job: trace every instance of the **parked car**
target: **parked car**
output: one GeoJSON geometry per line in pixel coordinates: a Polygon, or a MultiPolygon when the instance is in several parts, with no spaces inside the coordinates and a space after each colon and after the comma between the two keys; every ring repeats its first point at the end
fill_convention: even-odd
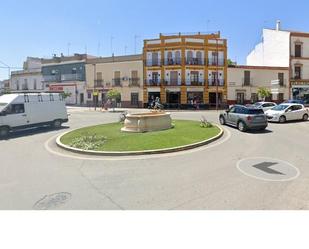
{"type": "Polygon", "coordinates": [[[41,126],[50,125],[58,129],[63,123],[68,122],[68,116],[64,100],[62,95],[58,93],[52,93],[32,94],[7,94],[0,97],[0,137],[4,137],[8,135],[10,131],[15,130],[41,126]]]}
{"type": "Polygon", "coordinates": [[[221,125],[231,125],[237,127],[240,131],[244,132],[248,130],[265,130],[268,125],[267,118],[262,109],[255,108],[242,106],[240,105],[236,105],[234,106],[233,106],[228,110],[223,113],[220,114],[219,119],[221,125]]]}
{"type": "Polygon", "coordinates": [[[258,102],[253,105],[256,108],[264,109],[262,110],[265,112],[271,109],[276,106],[277,106],[277,104],[273,102],[258,102]]]}
{"type": "Polygon", "coordinates": [[[290,104],[288,103],[293,104],[299,104],[304,105],[305,103],[305,101],[303,100],[299,100],[293,99],[295,100],[289,100],[283,103],[285,103],[290,104]]]}
{"type": "Polygon", "coordinates": [[[302,120],[307,121],[309,116],[308,108],[307,110],[304,106],[305,105],[299,104],[289,103],[285,103],[279,105],[268,111],[266,113],[268,120],[268,121],[284,123],[287,121],[298,120],[302,120]]]}

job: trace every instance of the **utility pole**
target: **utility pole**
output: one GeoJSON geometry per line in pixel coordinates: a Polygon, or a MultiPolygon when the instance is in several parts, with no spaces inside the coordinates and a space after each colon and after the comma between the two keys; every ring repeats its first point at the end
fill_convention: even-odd
{"type": "Polygon", "coordinates": [[[218,73],[219,67],[218,69],[219,65],[219,58],[218,43],[218,38],[216,38],[216,108],[217,112],[219,108],[218,101],[219,100],[218,96],[219,98],[218,94],[218,90],[219,76],[219,71],[218,73]]]}
{"type": "Polygon", "coordinates": [[[8,75],[9,85],[11,88],[11,67],[5,63],[1,61],[0,62],[0,63],[4,65],[8,70],[8,75]]]}
{"type": "Polygon", "coordinates": [[[114,38],[112,35],[110,39],[111,51],[112,56],[114,54],[113,49],[113,42],[114,38]]]}

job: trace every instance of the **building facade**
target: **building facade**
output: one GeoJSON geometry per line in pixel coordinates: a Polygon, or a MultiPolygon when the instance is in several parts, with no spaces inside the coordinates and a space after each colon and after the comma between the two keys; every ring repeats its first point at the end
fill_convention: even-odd
{"type": "Polygon", "coordinates": [[[247,64],[257,66],[272,66],[289,67],[289,86],[290,90],[289,97],[293,99],[302,99],[309,105],[309,33],[281,30],[280,23],[278,20],[276,29],[264,29],[262,42],[256,46],[254,50],[247,56],[247,64]]]}
{"type": "Polygon", "coordinates": [[[130,55],[128,56],[116,56],[104,58],[87,59],[86,70],[87,94],[87,104],[92,106],[95,104],[102,106],[107,100],[107,92],[112,89],[116,89],[121,95],[121,99],[117,101],[120,107],[143,107],[143,64],[142,55],[130,55]]]}
{"type": "Polygon", "coordinates": [[[42,65],[43,85],[45,90],[54,91],[63,91],[69,95],[66,99],[66,103],[72,105],[86,105],[86,71],[85,67],[87,59],[92,57],[86,54],[75,54],[72,56],[65,56],[61,55],[60,57],[55,56],[50,59],[42,59],[42,65]]]}
{"type": "Polygon", "coordinates": [[[194,103],[201,105],[215,105],[218,97],[218,103],[222,105],[227,102],[227,41],[220,38],[220,33],[214,34],[203,34],[199,33],[193,34],[183,34],[179,33],[174,35],[160,35],[159,39],[145,40],[144,43],[143,55],[144,67],[144,79],[143,100],[146,105],[154,99],[159,97],[162,103],[168,107],[175,108],[190,106],[194,103]]]}
{"type": "Polygon", "coordinates": [[[43,82],[42,84],[43,79],[41,71],[42,64],[41,62],[41,58],[28,57],[26,61],[23,64],[23,70],[16,71],[12,71],[11,74],[10,86],[10,90],[17,91],[41,91],[45,88],[43,88],[43,82]]]}
{"type": "Polygon", "coordinates": [[[228,68],[228,105],[237,104],[247,104],[254,103],[261,100],[258,94],[258,88],[263,87],[270,89],[278,89],[278,93],[272,95],[265,100],[281,103],[289,99],[289,67],[279,67],[245,66],[232,66],[228,68]],[[276,80],[280,83],[276,85],[272,85],[271,82],[276,80]]]}

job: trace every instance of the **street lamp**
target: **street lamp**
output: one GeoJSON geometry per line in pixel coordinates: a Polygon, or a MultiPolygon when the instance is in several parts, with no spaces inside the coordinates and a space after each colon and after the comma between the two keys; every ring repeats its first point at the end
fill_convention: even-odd
{"type": "Polygon", "coordinates": [[[96,64],[94,64],[96,63],[92,64],[94,68],[94,89],[93,93],[94,103],[94,109],[96,112],[97,104],[97,99],[98,97],[96,89],[96,64]]]}

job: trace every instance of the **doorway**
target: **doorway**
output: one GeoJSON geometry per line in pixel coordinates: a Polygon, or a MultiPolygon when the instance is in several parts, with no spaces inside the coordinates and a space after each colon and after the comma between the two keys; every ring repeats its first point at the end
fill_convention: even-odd
{"type": "Polygon", "coordinates": [[[236,99],[236,103],[240,105],[244,105],[245,103],[245,93],[243,92],[238,92],[237,95],[236,99]]]}
{"type": "MultiPolygon", "coordinates": [[[[211,107],[216,107],[217,98],[217,94],[214,92],[210,93],[209,94],[209,103],[211,107]]],[[[222,103],[222,93],[218,93],[218,106],[220,107],[222,103]]]]}
{"type": "Polygon", "coordinates": [[[180,92],[167,92],[167,103],[172,104],[180,104],[180,92]]]}
{"type": "Polygon", "coordinates": [[[80,93],[80,105],[83,105],[84,103],[84,93],[80,93]]]}

